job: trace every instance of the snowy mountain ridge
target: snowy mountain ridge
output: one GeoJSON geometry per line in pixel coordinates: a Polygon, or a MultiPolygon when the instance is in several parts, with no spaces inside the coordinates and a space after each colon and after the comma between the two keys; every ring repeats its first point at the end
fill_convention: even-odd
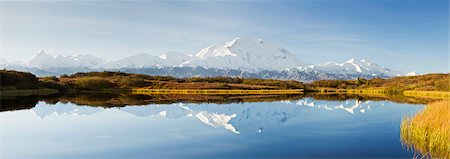
{"type": "Polygon", "coordinates": [[[369,75],[375,77],[380,76],[382,75],[391,77],[404,75],[402,74],[405,74],[399,71],[395,70],[394,70],[380,66],[377,64],[371,61],[365,59],[361,59],[351,58],[351,59],[345,62],[341,63],[333,62],[329,62],[321,64],[297,67],[297,69],[302,70],[313,70],[331,74],[338,74],[342,75],[349,74],[360,74],[369,75]]]}
{"type": "Polygon", "coordinates": [[[93,67],[106,63],[106,61],[100,58],[90,55],[77,54],[73,55],[63,56],[60,55],[54,56],[47,54],[43,51],[41,51],[33,57],[26,65],[27,67],[43,69],[52,68],[57,68],[55,67],[63,68],[84,67],[93,67]]]}
{"type": "Polygon", "coordinates": [[[364,59],[351,59],[343,63],[331,62],[313,65],[307,65],[300,58],[281,47],[261,39],[241,38],[236,38],[222,44],[217,44],[203,49],[194,55],[188,55],[177,52],[167,52],[157,56],[143,53],[112,61],[107,61],[91,55],[83,55],[79,54],[64,56],[52,56],[42,51],[37,54],[28,62],[24,64],[11,63],[3,59],[0,62],[0,67],[4,68],[30,72],[42,76],[68,74],[84,71],[118,71],[116,70],[132,73],[140,73],[152,75],[165,75],[178,77],[195,76],[211,77],[212,76],[232,76],[262,78],[287,79],[302,80],[304,81],[322,79],[350,79],[358,77],[364,77],[368,78],[379,77],[390,77],[404,75],[404,73],[383,67],[371,61],[364,59]]]}

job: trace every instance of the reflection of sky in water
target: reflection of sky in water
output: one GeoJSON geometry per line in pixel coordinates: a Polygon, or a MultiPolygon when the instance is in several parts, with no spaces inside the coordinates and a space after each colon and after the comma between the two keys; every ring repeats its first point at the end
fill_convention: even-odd
{"type": "Polygon", "coordinates": [[[48,105],[41,102],[33,109],[1,113],[1,158],[140,158],[181,157],[185,158],[238,157],[346,157],[406,157],[410,155],[402,149],[399,139],[399,128],[401,117],[412,114],[424,107],[418,105],[398,104],[390,102],[360,101],[354,100],[342,101],[325,101],[306,98],[294,101],[222,104],[182,104],[135,106],[130,106],[119,108],[109,108],[82,106],[59,103],[55,105],[48,105]]]}

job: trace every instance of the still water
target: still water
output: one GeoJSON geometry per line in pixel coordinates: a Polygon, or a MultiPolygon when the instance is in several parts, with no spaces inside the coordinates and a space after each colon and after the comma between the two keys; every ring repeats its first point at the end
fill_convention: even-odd
{"type": "Polygon", "coordinates": [[[0,159],[30,158],[38,159],[67,158],[224,158],[384,158],[412,158],[414,153],[406,151],[400,141],[399,128],[402,117],[413,114],[423,109],[423,105],[394,103],[388,100],[347,99],[343,100],[317,99],[310,97],[302,97],[293,99],[249,102],[236,102],[214,103],[177,101],[160,104],[153,103],[141,105],[126,104],[119,106],[97,106],[101,104],[84,105],[76,102],[60,101],[46,102],[39,100],[30,107],[13,110],[3,110],[0,114],[0,159]]]}

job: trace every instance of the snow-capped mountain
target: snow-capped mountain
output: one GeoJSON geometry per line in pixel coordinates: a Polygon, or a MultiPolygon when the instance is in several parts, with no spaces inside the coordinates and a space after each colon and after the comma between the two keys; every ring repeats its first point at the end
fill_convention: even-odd
{"type": "Polygon", "coordinates": [[[192,57],[182,53],[178,52],[177,52],[171,51],[173,52],[167,52],[160,55],[159,58],[162,59],[162,60],[164,64],[163,66],[170,67],[180,66],[182,64],[186,62],[191,60],[192,58],[192,57]]]}
{"type": "Polygon", "coordinates": [[[382,67],[375,63],[371,61],[364,59],[360,59],[351,58],[351,59],[343,63],[329,62],[322,64],[315,65],[311,65],[306,67],[300,67],[301,70],[313,69],[317,71],[323,72],[331,74],[347,75],[351,74],[356,75],[369,75],[375,77],[379,76],[380,77],[387,77],[400,76],[402,73],[398,71],[387,68],[382,67]]]}
{"type": "Polygon", "coordinates": [[[251,72],[263,70],[277,70],[302,66],[303,62],[296,56],[290,53],[286,50],[269,42],[266,42],[260,39],[237,38],[223,44],[214,45],[201,50],[194,56],[188,56],[188,55],[176,52],[169,52],[161,54],[159,57],[157,56],[146,54],[140,54],[104,64],[99,68],[137,68],[160,67],[173,67],[177,66],[182,67],[201,67],[205,68],[245,70],[251,72]]]}
{"type": "Polygon", "coordinates": [[[100,66],[101,67],[109,69],[119,68],[134,67],[140,68],[145,67],[154,67],[159,66],[159,64],[160,58],[156,56],[147,54],[138,54],[125,58],[119,60],[106,63],[100,66]]]}
{"type": "Polygon", "coordinates": [[[23,67],[25,64],[24,63],[20,61],[16,61],[12,62],[5,60],[7,59],[0,58],[0,68],[16,68],[23,67]]]}
{"type": "Polygon", "coordinates": [[[167,52],[158,56],[147,54],[139,54],[135,55],[115,61],[112,61],[99,66],[99,68],[113,69],[128,68],[141,68],[162,67],[174,67],[186,62],[192,59],[193,58],[185,54],[177,52],[167,52]]]}
{"type": "Polygon", "coordinates": [[[95,71],[119,71],[131,73],[138,73],[152,75],[160,75],[180,77],[188,77],[197,76],[201,77],[222,76],[227,76],[259,78],[286,79],[292,80],[309,81],[323,79],[353,79],[359,77],[370,78],[379,77],[383,78],[403,75],[405,74],[395,70],[382,67],[373,62],[363,59],[351,59],[343,63],[331,62],[313,65],[306,65],[300,58],[281,47],[261,39],[241,38],[237,38],[222,44],[218,44],[202,49],[196,55],[188,55],[177,52],[169,52],[163,53],[159,56],[147,54],[139,54],[113,61],[107,61],[91,55],[87,55],[51,56],[42,51],[33,57],[32,60],[24,64],[10,63],[5,60],[0,60],[0,67],[3,68],[30,72],[40,76],[71,74],[78,72],[95,71]]]}
{"type": "Polygon", "coordinates": [[[27,67],[43,69],[54,68],[78,68],[85,67],[92,68],[107,62],[104,60],[91,55],[84,55],[80,54],[65,56],[57,55],[59,56],[52,56],[48,54],[47,54],[43,51],[41,51],[36,55],[27,63],[27,67]]]}
{"type": "Polygon", "coordinates": [[[198,66],[206,68],[231,69],[238,69],[251,71],[270,70],[277,70],[296,67],[304,65],[304,63],[296,56],[290,53],[285,49],[266,41],[259,39],[237,38],[223,44],[214,45],[201,50],[193,59],[181,65],[194,67],[198,66]]]}

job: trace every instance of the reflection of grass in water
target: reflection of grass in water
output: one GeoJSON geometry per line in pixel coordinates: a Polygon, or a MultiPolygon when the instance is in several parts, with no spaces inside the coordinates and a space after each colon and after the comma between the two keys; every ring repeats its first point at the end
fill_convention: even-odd
{"type": "Polygon", "coordinates": [[[412,149],[411,148],[420,153],[421,156],[425,158],[450,158],[450,100],[446,100],[429,104],[424,110],[413,117],[412,118],[408,117],[403,120],[401,124],[401,138],[402,142],[406,145],[408,149],[412,149]]]}
{"type": "Polygon", "coordinates": [[[294,89],[274,90],[238,90],[218,89],[133,89],[133,93],[136,94],[209,94],[213,95],[220,94],[228,95],[237,94],[303,94],[303,89],[294,89]]]}
{"type": "Polygon", "coordinates": [[[402,93],[406,96],[412,96],[430,98],[448,99],[450,99],[450,92],[438,91],[405,91],[402,93]]]}

